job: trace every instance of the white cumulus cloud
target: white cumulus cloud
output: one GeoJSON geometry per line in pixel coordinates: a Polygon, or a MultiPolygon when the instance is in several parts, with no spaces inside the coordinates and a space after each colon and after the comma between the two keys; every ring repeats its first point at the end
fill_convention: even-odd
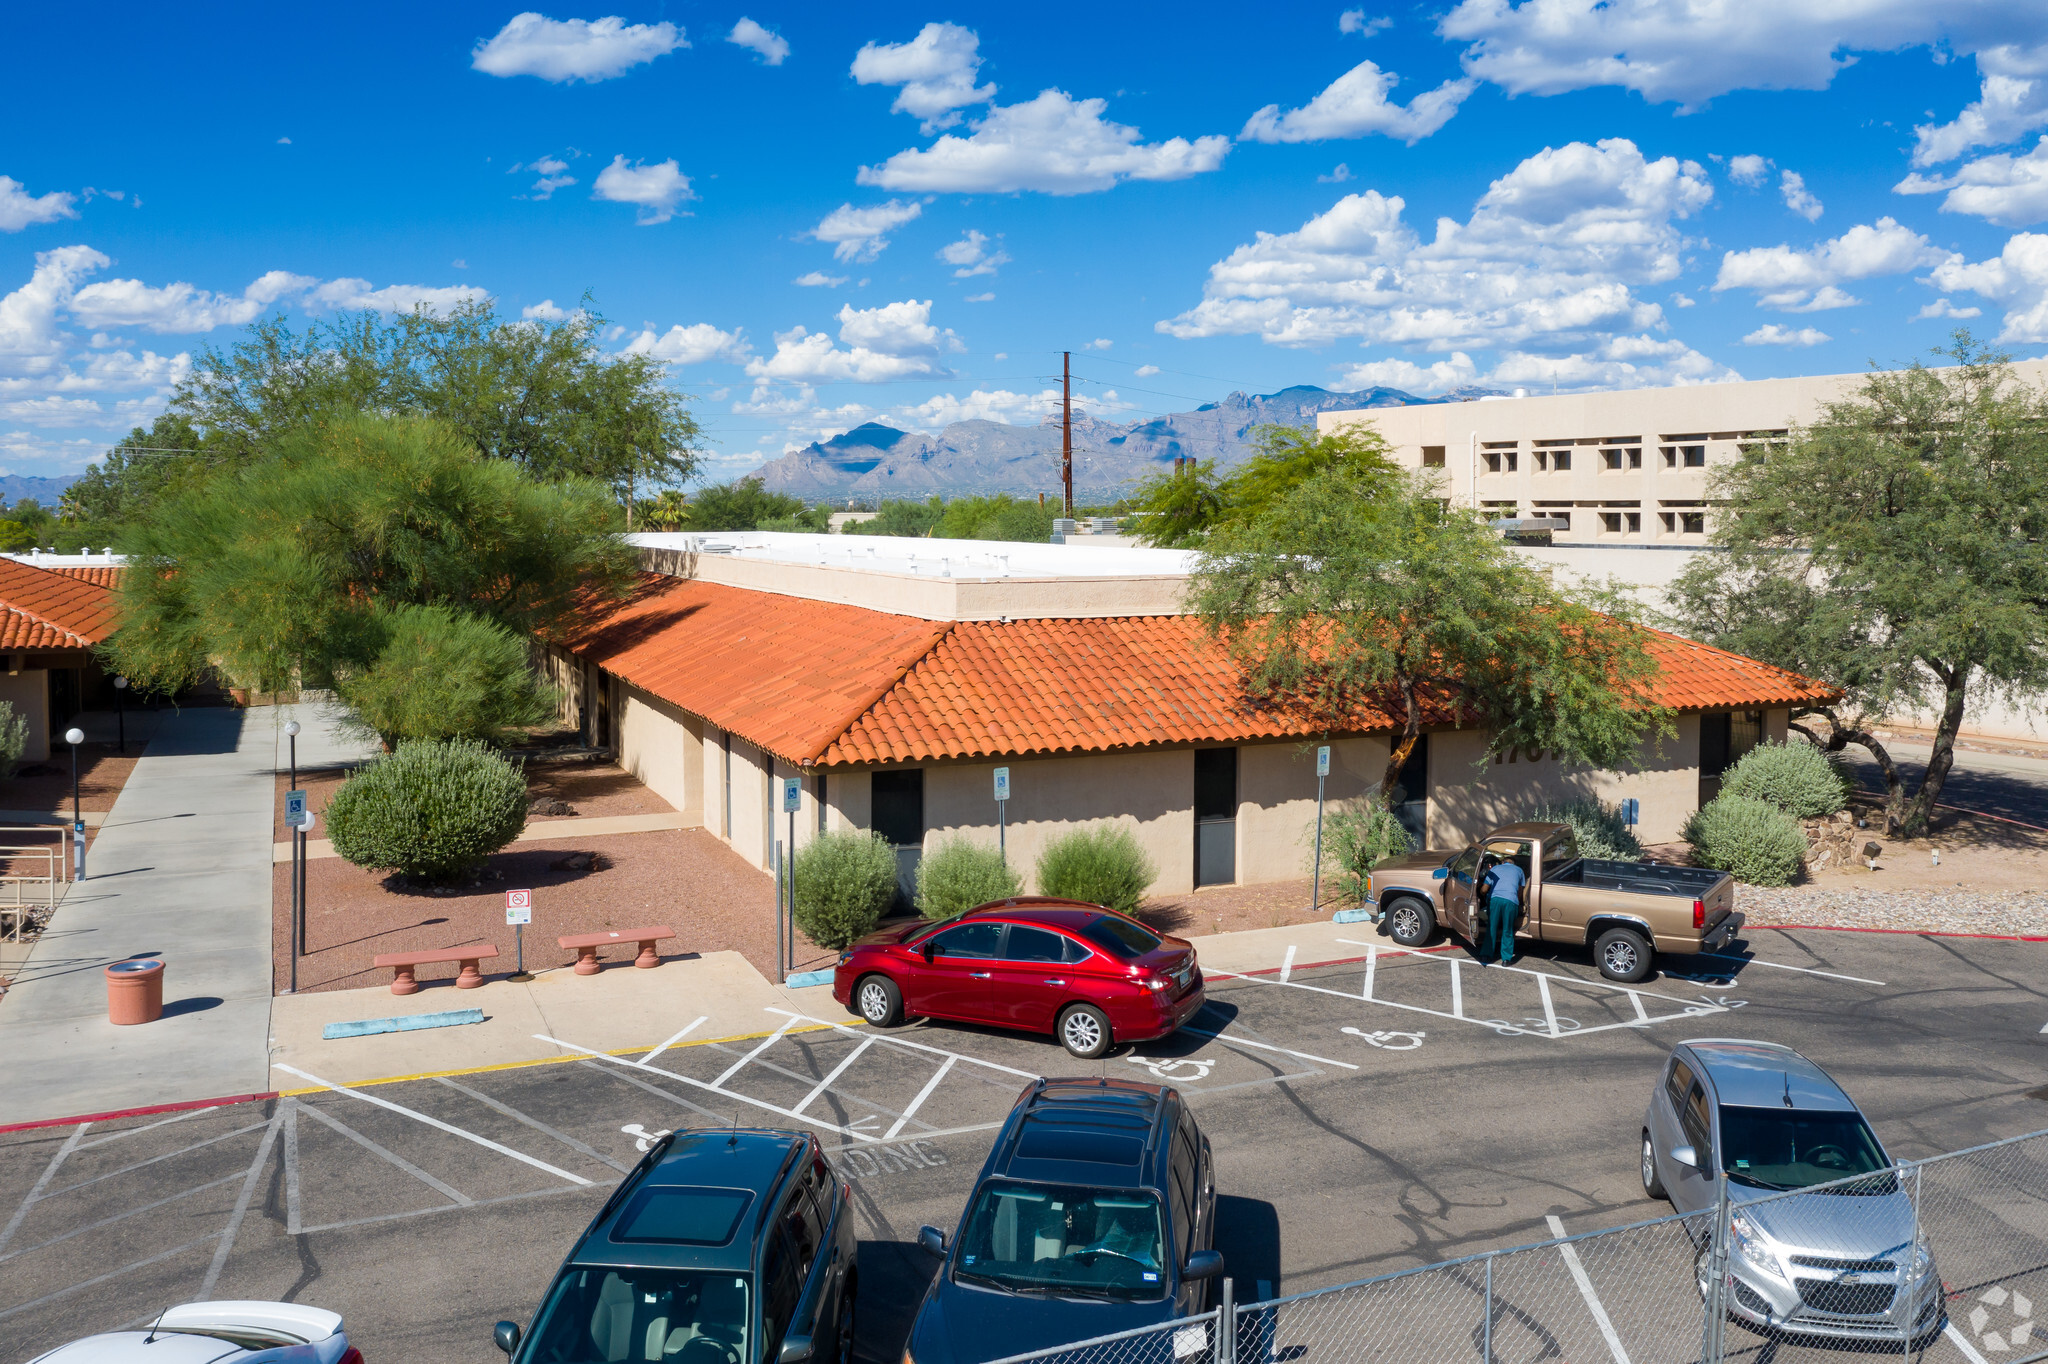
{"type": "Polygon", "coordinates": [[[1434,362],[1426,366],[1398,357],[1351,365],[1344,368],[1337,382],[1342,388],[1355,391],[1375,387],[1390,387],[1417,394],[1436,394],[1473,383],[1477,376],[1477,367],[1465,352],[1453,352],[1448,359],[1434,362]]]}
{"type": "Polygon", "coordinates": [[[1814,328],[1790,329],[1774,323],[1764,325],[1742,337],[1742,344],[1753,346],[1767,346],[1809,347],[1827,342],[1832,339],[1829,335],[1814,328]]]}
{"type": "Polygon", "coordinates": [[[24,184],[4,175],[0,175],[0,231],[15,232],[31,226],[79,216],[74,206],[76,196],[62,191],[51,191],[39,196],[30,196],[24,184]]]}
{"type": "Polygon", "coordinates": [[[517,163],[508,169],[507,174],[515,174],[523,171],[537,173],[538,177],[528,195],[522,197],[544,201],[550,198],[556,189],[576,184],[578,179],[566,174],[569,162],[551,155],[545,155],[529,163],[517,163]]]}
{"type": "Polygon", "coordinates": [[[523,319],[531,321],[565,321],[575,315],[575,311],[558,307],[551,298],[542,300],[540,303],[523,307],[520,313],[523,319]]]}
{"type": "Polygon", "coordinates": [[[792,283],[804,287],[820,287],[835,288],[847,282],[848,276],[835,276],[814,270],[796,278],[792,283]]]}
{"type": "Polygon", "coordinates": [[[997,90],[993,84],[977,87],[974,82],[979,69],[978,36],[970,29],[947,23],[927,23],[910,42],[891,44],[866,43],[857,53],[850,70],[858,83],[900,86],[892,111],[908,113],[922,120],[922,129],[927,136],[960,121],[960,108],[991,101],[997,90]]]}
{"type": "Polygon", "coordinates": [[[1250,116],[1238,139],[1272,143],[1291,143],[1357,137],[1376,132],[1411,144],[1440,130],[1478,85],[1470,77],[1452,80],[1417,96],[1406,107],[1393,102],[1388,95],[1399,78],[1368,59],[1341,76],[1306,105],[1281,115],[1278,104],[1267,105],[1250,116]]]}
{"type": "Polygon", "coordinates": [[[1011,258],[999,248],[992,251],[988,249],[989,237],[977,230],[970,229],[959,239],[942,247],[937,254],[938,258],[956,267],[954,274],[957,279],[983,275],[994,275],[1001,265],[1008,263],[1011,258]]]}
{"type": "Polygon", "coordinates": [[[697,197],[691,190],[689,178],[681,173],[675,158],[651,164],[636,161],[629,164],[623,154],[617,154],[610,165],[600,172],[593,185],[592,199],[633,204],[638,207],[636,222],[643,226],[668,222],[678,213],[682,204],[697,197]]]}
{"type": "Polygon", "coordinates": [[[835,260],[864,262],[874,260],[888,245],[887,233],[919,217],[924,206],[915,200],[903,201],[893,199],[881,204],[857,208],[847,202],[827,215],[811,233],[814,238],[833,245],[835,260]]]}
{"type": "Polygon", "coordinates": [[[836,317],[840,324],[839,339],[854,347],[892,356],[935,354],[943,349],[960,349],[957,340],[950,331],[942,331],[930,322],[931,301],[904,300],[869,309],[857,309],[845,304],[836,317]]]}
{"type": "Polygon", "coordinates": [[[644,329],[621,348],[621,353],[649,356],[673,366],[695,364],[713,360],[723,360],[738,363],[751,358],[751,349],[739,328],[728,333],[706,322],[688,326],[674,325],[665,334],[659,334],[651,327],[644,329]]]}
{"type": "Polygon", "coordinates": [[[1982,77],[1980,99],[1965,107],[1951,123],[1917,125],[1913,164],[1921,168],[1953,160],[1975,147],[2007,144],[2048,123],[2048,41],[2032,45],[2002,43],[1982,49],[1974,55],[1982,77]]]}
{"type": "Polygon", "coordinates": [[[1124,180],[1175,180],[1218,169],[1229,151],[1230,139],[1217,135],[1144,144],[1139,129],[1103,119],[1108,102],[1102,99],[1076,100],[1062,90],[1048,89],[1029,102],[993,107],[966,138],[948,133],[926,149],[908,148],[879,165],[860,167],[858,182],[898,191],[946,193],[997,193],[1029,191],[1066,195],[1105,190],[1124,180]]]}
{"type": "Polygon", "coordinates": [[[1759,305],[1783,311],[1807,312],[1852,305],[1858,302],[1839,287],[1843,282],[1901,273],[1938,264],[1949,257],[1926,238],[1886,216],[1872,225],[1858,225],[1838,237],[1803,250],[1784,245],[1725,252],[1713,289],[1719,291],[1741,288],[1757,290],[1759,305]]]}
{"type": "Polygon", "coordinates": [[[750,18],[742,16],[728,35],[727,41],[758,53],[765,65],[778,66],[788,57],[790,46],[786,39],[750,18]]]}
{"type": "Polygon", "coordinates": [[[745,373],[765,383],[788,382],[811,384],[840,382],[869,383],[941,375],[946,371],[926,356],[902,356],[886,354],[861,347],[839,350],[830,335],[796,326],[789,331],[775,334],[776,348],[774,355],[749,361],[745,373]]]}
{"type": "Polygon", "coordinates": [[[472,68],[500,77],[531,75],[551,82],[602,81],[688,45],[682,29],[669,22],[627,25],[621,17],[610,16],[594,20],[554,20],[533,11],[515,15],[496,35],[474,48],[472,68]]]}
{"type": "Polygon", "coordinates": [[[1974,306],[1963,308],[1956,307],[1949,299],[1944,297],[1922,307],[1912,320],[1944,319],[1965,320],[1977,317],[1982,315],[1982,309],[1974,306]]]}
{"type": "Polygon", "coordinates": [[[1929,281],[1945,292],[1968,291],[2007,307],[1998,341],[2005,343],[2048,344],[2048,234],[2020,233],[2010,238],[1998,256],[1971,264],[1958,255],[1933,268],[1929,281]]]}
{"type": "Polygon", "coordinates": [[[309,309],[370,310],[388,313],[409,312],[419,307],[437,313],[445,313],[464,303],[483,300],[488,292],[477,286],[448,286],[396,285],[374,288],[369,281],[357,278],[341,278],[319,285],[304,296],[303,305],[309,309]]]}
{"type": "Polygon", "coordinates": [[[1388,16],[1369,17],[1363,8],[1342,11],[1338,20],[1339,31],[1344,34],[1370,36],[1374,33],[1391,27],[1394,21],[1388,16]]]}
{"type": "Polygon", "coordinates": [[[1784,202],[1789,209],[1812,222],[1822,216],[1824,209],[1820,200],[1807,189],[1800,174],[1786,169],[1781,175],[1780,190],[1784,202]]]}
{"type": "Polygon", "coordinates": [[[84,325],[99,327],[136,327],[159,333],[190,333],[207,331],[225,325],[242,325],[254,320],[269,306],[281,300],[301,295],[321,283],[316,278],[273,270],[250,284],[240,297],[213,293],[184,282],[152,287],[135,278],[100,281],[78,289],[69,305],[69,313],[84,325]]]}
{"type": "Polygon", "coordinates": [[[1767,179],[1769,170],[1773,164],[1769,159],[1757,154],[1744,154],[1732,157],[1728,164],[1730,179],[1737,184],[1752,188],[1760,187],[1767,179]]]}
{"type": "Polygon", "coordinates": [[[1983,217],[2002,225],[2021,226],[2048,220],[2048,136],[2042,136],[2032,151],[2022,155],[2000,154],[1970,160],[1951,176],[1928,176],[1914,171],[1893,188],[1901,194],[1947,193],[1940,210],[1983,217]]]}

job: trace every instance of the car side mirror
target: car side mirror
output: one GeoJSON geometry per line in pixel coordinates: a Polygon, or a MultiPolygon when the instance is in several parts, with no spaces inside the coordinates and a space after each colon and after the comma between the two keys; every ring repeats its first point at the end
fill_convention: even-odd
{"type": "Polygon", "coordinates": [[[1213,1250],[1196,1250],[1189,1255],[1182,1270],[1182,1280],[1189,1282],[1203,1281],[1216,1277],[1224,1273],[1225,1263],[1221,1253],[1213,1250]]]}
{"type": "Polygon", "coordinates": [[[521,1339],[521,1329],[516,1323],[509,1321],[500,1321],[495,1324],[493,1335],[494,1342],[498,1348],[509,1356],[516,1351],[521,1339]]]}
{"type": "Polygon", "coordinates": [[[1449,875],[1449,867],[1440,867],[1432,871],[1431,876],[1433,880],[1440,880],[1447,879],[1449,875]]]}
{"type": "Polygon", "coordinates": [[[806,1364],[812,1358],[813,1346],[812,1337],[805,1333],[790,1332],[785,1337],[778,1353],[778,1364],[806,1364]]]}
{"type": "Polygon", "coordinates": [[[1673,1160],[1683,1165],[1697,1169],[1699,1164],[1698,1152],[1691,1144],[1682,1144],[1671,1148],[1670,1155],[1673,1160]]]}
{"type": "Polygon", "coordinates": [[[945,1233],[935,1227],[924,1226],[918,1231],[918,1245],[929,1254],[937,1258],[944,1258],[947,1252],[947,1241],[945,1233]]]}

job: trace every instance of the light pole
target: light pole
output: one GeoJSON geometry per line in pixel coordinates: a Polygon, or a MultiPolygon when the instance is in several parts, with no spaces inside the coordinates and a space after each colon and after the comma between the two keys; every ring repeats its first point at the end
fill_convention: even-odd
{"type": "MultiPolygon", "coordinates": [[[[303,898],[301,829],[295,824],[290,831],[292,858],[289,875],[291,888],[290,897],[291,922],[290,927],[290,990],[296,993],[297,961],[303,950],[303,898]]],[[[288,739],[289,789],[296,792],[296,739],[301,729],[299,722],[294,719],[286,724],[285,731],[288,739]]]]}
{"type": "Polygon", "coordinates": [[[119,753],[125,754],[125,695],[130,685],[129,680],[124,676],[116,676],[113,681],[117,699],[117,728],[119,753]]]}
{"type": "Polygon", "coordinates": [[[81,811],[78,750],[85,738],[83,731],[75,726],[66,731],[64,739],[71,747],[73,776],[74,818],[73,830],[74,846],[75,880],[83,880],[85,876],[85,828],[81,811]]]}

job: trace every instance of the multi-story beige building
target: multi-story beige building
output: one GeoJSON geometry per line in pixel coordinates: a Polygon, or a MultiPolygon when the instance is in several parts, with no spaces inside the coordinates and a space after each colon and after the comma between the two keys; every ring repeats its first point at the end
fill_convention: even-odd
{"type": "MultiPolygon", "coordinates": [[[[1713,550],[1708,494],[1714,469],[1739,457],[1745,447],[1783,442],[1793,428],[1817,420],[1828,403],[1853,397],[1867,376],[1845,374],[1663,388],[1515,397],[1319,414],[1319,431],[1369,424],[1390,443],[1398,460],[1410,467],[1440,469],[1450,498],[1550,535],[1547,545],[1520,538],[1527,556],[1581,577],[1634,583],[1653,607],[1690,557],[1713,550]]],[[[2039,706],[1973,706],[1969,728],[1987,735],[2038,738],[2048,735],[2039,706]]],[[[2048,387],[2048,359],[2015,363],[2021,382],[2048,387]]]]}

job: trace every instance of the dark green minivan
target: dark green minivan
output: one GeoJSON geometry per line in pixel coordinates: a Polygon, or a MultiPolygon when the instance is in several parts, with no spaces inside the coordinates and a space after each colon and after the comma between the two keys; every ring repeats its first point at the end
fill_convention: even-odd
{"type": "Polygon", "coordinates": [[[667,1361],[671,1364],[851,1364],[855,1322],[855,1241],[848,1186],[836,1176],[819,1144],[808,1134],[772,1129],[702,1129],[671,1134],[658,1141],[605,1204],[563,1264],[525,1336],[513,1322],[499,1322],[495,1340],[515,1364],[612,1364],[619,1361],[667,1361]]]}

